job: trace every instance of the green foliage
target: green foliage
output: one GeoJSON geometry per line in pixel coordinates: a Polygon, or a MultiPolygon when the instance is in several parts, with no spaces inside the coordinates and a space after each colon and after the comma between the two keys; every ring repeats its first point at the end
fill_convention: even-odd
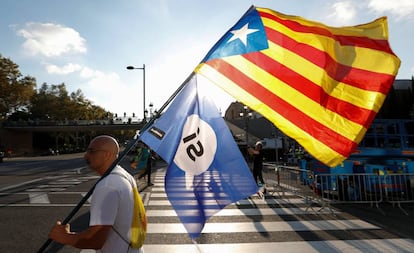
{"type": "Polygon", "coordinates": [[[0,55],[0,119],[6,118],[8,114],[18,111],[27,111],[30,104],[30,99],[35,93],[36,81],[34,77],[26,76],[22,76],[18,68],[18,65],[9,59],[5,58],[0,55]]]}
{"type": "Polygon", "coordinates": [[[95,105],[89,100],[85,98],[81,90],[68,94],[65,84],[63,83],[59,85],[48,85],[44,83],[38,91],[36,95],[32,97],[31,104],[31,109],[32,117],[36,119],[49,120],[80,120],[103,119],[108,118],[111,114],[100,107],[95,105]]]}
{"type": "Polygon", "coordinates": [[[58,121],[67,120],[84,120],[107,119],[112,116],[112,113],[106,111],[101,107],[93,104],[93,102],[85,98],[81,90],[78,90],[69,94],[64,83],[56,85],[54,84],[50,85],[43,83],[40,88],[36,91],[36,81],[34,77],[26,76],[22,76],[18,68],[18,65],[9,59],[5,58],[0,55],[0,120],[6,119],[15,121],[18,120],[54,120],[58,121]]]}

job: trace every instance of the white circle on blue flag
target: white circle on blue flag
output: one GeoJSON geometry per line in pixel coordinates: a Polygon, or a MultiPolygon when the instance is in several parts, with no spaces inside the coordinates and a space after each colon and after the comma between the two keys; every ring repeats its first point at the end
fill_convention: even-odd
{"type": "Polygon", "coordinates": [[[177,166],[187,174],[195,175],[199,175],[206,171],[207,171],[214,159],[217,148],[217,140],[216,135],[212,127],[208,123],[203,120],[196,114],[188,116],[182,130],[182,136],[174,158],[174,161],[177,166]]]}

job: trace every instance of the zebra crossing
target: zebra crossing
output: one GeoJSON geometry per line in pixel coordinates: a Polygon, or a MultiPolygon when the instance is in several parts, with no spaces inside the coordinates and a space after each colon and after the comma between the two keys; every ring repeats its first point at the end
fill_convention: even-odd
{"type": "MultiPolygon", "coordinates": [[[[413,252],[414,246],[414,240],[403,238],[387,231],[378,226],[359,219],[338,209],[330,210],[326,208],[319,210],[320,206],[315,206],[314,210],[308,208],[307,200],[292,194],[286,193],[282,196],[267,196],[263,199],[256,196],[242,200],[230,205],[216,214],[208,220],[200,237],[193,241],[189,237],[167,198],[164,187],[165,168],[161,168],[153,173],[153,186],[141,193],[147,211],[148,221],[148,232],[144,247],[146,253],[182,252],[191,253],[208,253],[213,252],[240,253],[258,251],[262,253],[279,252],[343,252],[347,253],[360,252],[413,252]]],[[[92,180],[97,179],[96,175],[84,175],[75,177],[66,174],[54,180],[43,180],[47,183],[30,182],[33,187],[26,187],[25,191],[3,196],[8,206],[74,206],[83,192],[74,192],[68,191],[68,187],[92,180]],[[28,200],[21,201],[18,194],[29,196],[28,200]]],[[[96,251],[90,250],[81,250],[80,253],[91,253],[96,251]]]]}
{"type": "Polygon", "coordinates": [[[87,193],[85,192],[71,192],[66,190],[69,188],[91,180],[95,180],[99,178],[99,176],[86,174],[73,177],[73,173],[69,172],[59,176],[39,178],[39,179],[21,183],[17,185],[13,185],[3,189],[0,194],[3,197],[0,206],[14,206],[18,207],[33,206],[75,206],[81,197],[87,193]],[[7,192],[8,188],[14,188],[23,186],[24,190],[17,192],[7,192]],[[64,199],[63,203],[60,199],[64,199]]]}
{"type": "Polygon", "coordinates": [[[412,252],[414,248],[414,240],[401,238],[374,225],[337,210],[332,211],[325,209],[319,211],[307,210],[306,200],[297,196],[286,194],[282,197],[278,196],[267,196],[264,200],[255,196],[230,205],[209,219],[204,228],[202,235],[193,241],[189,237],[167,198],[164,188],[165,170],[158,170],[154,175],[154,185],[146,196],[145,202],[148,220],[148,229],[144,249],[146,253],[179,252],[193,253],[191,252],[217,252],[240,253],[257,251],[262,253],[273,252],[375,252],[412,252]]]}

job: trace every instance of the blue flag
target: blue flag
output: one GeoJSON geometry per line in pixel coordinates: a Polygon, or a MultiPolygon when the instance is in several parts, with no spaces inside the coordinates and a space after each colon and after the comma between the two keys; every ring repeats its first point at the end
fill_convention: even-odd
{"type": "Polygon", "coordinates": [[[165,179],[165,188],[168,198],[191,238],[195,238],[199,236],[207,219],[228,205],[232,203],[245,198],[257,192],[257,186],[244,159],[241,154],[226,124],[212,101],[208,98],[198,93],[196,77],[194,75],[171,104],[166,112],[148,129],[141,134],[140,139],[149,146],[169,164],[165,179]]]}

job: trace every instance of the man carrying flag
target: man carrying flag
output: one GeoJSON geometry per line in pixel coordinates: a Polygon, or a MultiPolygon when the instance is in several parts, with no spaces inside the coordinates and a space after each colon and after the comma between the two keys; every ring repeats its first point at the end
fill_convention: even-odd
{"type": "MultiPolygon", "coordinates": [[[[50,238],[57,242],[82,249],[95,249],[99,252],[115,252],[138,253],[143,252],[142,246],[146,236],[146,228],[147,222],[145,210],[140,196],[138,192],[136,183],[133,177],[118,164],[108,175],[97,184],[94,192],[91,198],[90,223],[86,230],[77,233],[70,231],[70,224],[62,224],[59,220],[51,230],[49,234],[50,238]]],[[[116,160],[119,152],[119,146],[116,140],[110,136],[102,135],[94,138],[89,145],[85,153],[84,157],[90,169],[102,175],[109,169],[111,164],[116,160]]]]}
{"type": "Polygon", "coordinates": [[[169,164],[165,179],[165,188],[168,198],[191,238],[195,238],[199,236],[207,219],[229,204],[245,198],[257,192],[257,186],[227,126],[212,101],[198,92],[197,77],[193,75],[186,85],[172,103],[168,109],[155,123],[152,127],[142,133],[140,139],[147,144],[169,164]]]}
{"type": "MultiPolygon", "coordinates": [[[[398,71],[400,61],[389,47],[387,21],[384,17],[367,24],[350,27],[335,28],[294,16],[285,15],[271,10],[252,6],[234,27],[221,38],[197,67],[168,109],[150,128],[144,130],[140,138],[169,164],[165,180],[166,194],[192,239],[199,236],[207,219],[230,203],[240,200],[256,192],[257,186],[223,119],[211,101],[197,92],[197,75],[202,75],[226,91],[231,95],[273,122],[277,127],[304,147],[311,155],[331,167],[336,166],[348,157],[362,139],[372,121],[381,107],[398,71]]],[[[66,232],[67,228],[57,225],[51,233],[51,238],[59,242],[59,235],[66,232]]]]}

